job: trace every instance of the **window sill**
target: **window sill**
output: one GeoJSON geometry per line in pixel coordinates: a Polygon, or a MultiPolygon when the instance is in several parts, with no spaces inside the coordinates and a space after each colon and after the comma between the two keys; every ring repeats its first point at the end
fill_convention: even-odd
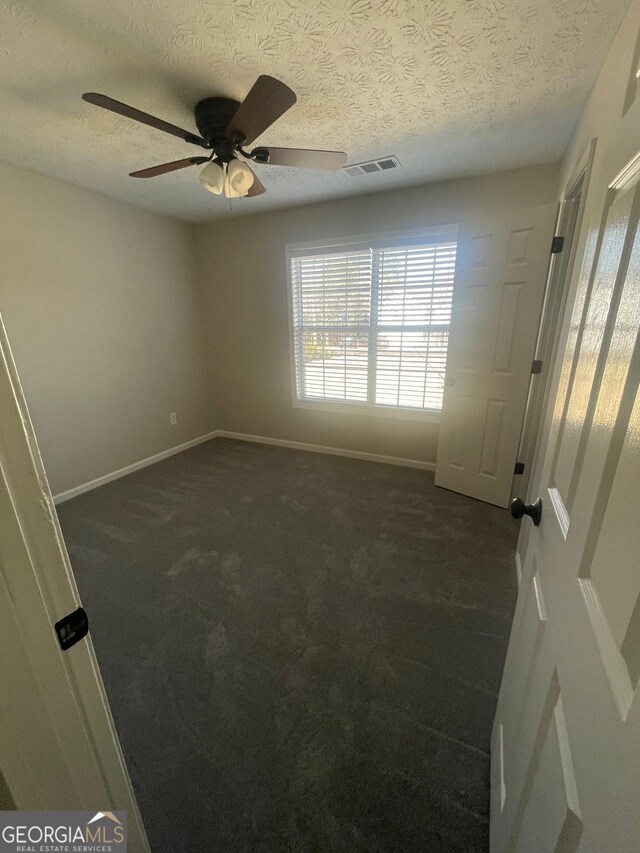
{"type": "Polygon", "coordinates": [[[426,410],[422,411],[411,408],[407,408],[365,404],[318,401],[300,400],[295,399],[293,403],[294,408],[310,410],[326,413],[349,415],[359,415],[433,423],[439,423],[441,412],[426,410]]]}

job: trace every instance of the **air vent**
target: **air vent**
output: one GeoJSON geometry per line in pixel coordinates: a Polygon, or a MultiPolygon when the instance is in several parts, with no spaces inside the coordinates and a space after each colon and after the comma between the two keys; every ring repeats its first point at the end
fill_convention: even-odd
{"type": "Polygon", "coordinates": [[[346,166],[342,170],[352,177],[354,177],[365,174],[370,174],[376,172],[386,171],[400,167],[400,163],[396,156],[390,156],[379,159],[346,166]]]}

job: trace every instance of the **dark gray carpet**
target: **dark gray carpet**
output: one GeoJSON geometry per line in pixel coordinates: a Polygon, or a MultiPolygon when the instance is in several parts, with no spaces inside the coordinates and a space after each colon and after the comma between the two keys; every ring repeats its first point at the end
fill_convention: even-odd
{"type": "Polygon", "coordinates": [[[505,511],[434,487],[432,473],[218,438],[62,505],[59,512],[117,725],[154,853],[265,851],[367,851],[488,851],[490,733],[515,598],[513,558],[517,527],[505,511]]]}

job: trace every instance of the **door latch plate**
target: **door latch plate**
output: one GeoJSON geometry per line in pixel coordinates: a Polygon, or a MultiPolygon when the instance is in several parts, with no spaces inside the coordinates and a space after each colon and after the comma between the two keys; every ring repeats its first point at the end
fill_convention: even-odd
{"type": "Polygon", "coordinates": [[[78,609],[68,614],[56,623],[54,627],[62,650],[66,650],[72,647],[76,643],[87,635],[89,627],[89,622],[87,613],[81,606],[78,609]]]}

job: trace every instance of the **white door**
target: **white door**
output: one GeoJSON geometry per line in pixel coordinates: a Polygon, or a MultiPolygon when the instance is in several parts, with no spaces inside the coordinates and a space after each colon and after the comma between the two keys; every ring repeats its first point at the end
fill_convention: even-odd
{"type": "Polygon", "coordinates": [[[532,364],[548,269],[557,205],[551,204],[505,213],[461,226],[458,244],[454,298],[435,480],[437,485],[504,507],[508,504],[526,405],[532,364]]]}
{"type": "MultiPolygon", "coordinates": [[[[640,441],[640,189],[637,157],[620,181],[615,181],[630,157],[617,139],[603,159],[606,185],[589,189],[605,203],[589,214],[574,303],[567,321],[549,414],[551,427],[533,484],[543,503],[541,524],[530,528],[522,563],[520,590],[493,732],[492,749],[491,851],[629,853],[640,849],[640,441]]],[[[638,112],[627,121],[625,138],[638,144],[640,123],[638,112]]]]}
{"type": "Polygon", "coordinates": [[[3,326],[0,319],[0,648],[0,692],[0,767],[15,808],[33,810],[127,811],[130,852],[145,853],[149,848],[118,741],[89,636],[62,652],[53,625],[79,606],[79,599],[51,496],[3,326]]]}

